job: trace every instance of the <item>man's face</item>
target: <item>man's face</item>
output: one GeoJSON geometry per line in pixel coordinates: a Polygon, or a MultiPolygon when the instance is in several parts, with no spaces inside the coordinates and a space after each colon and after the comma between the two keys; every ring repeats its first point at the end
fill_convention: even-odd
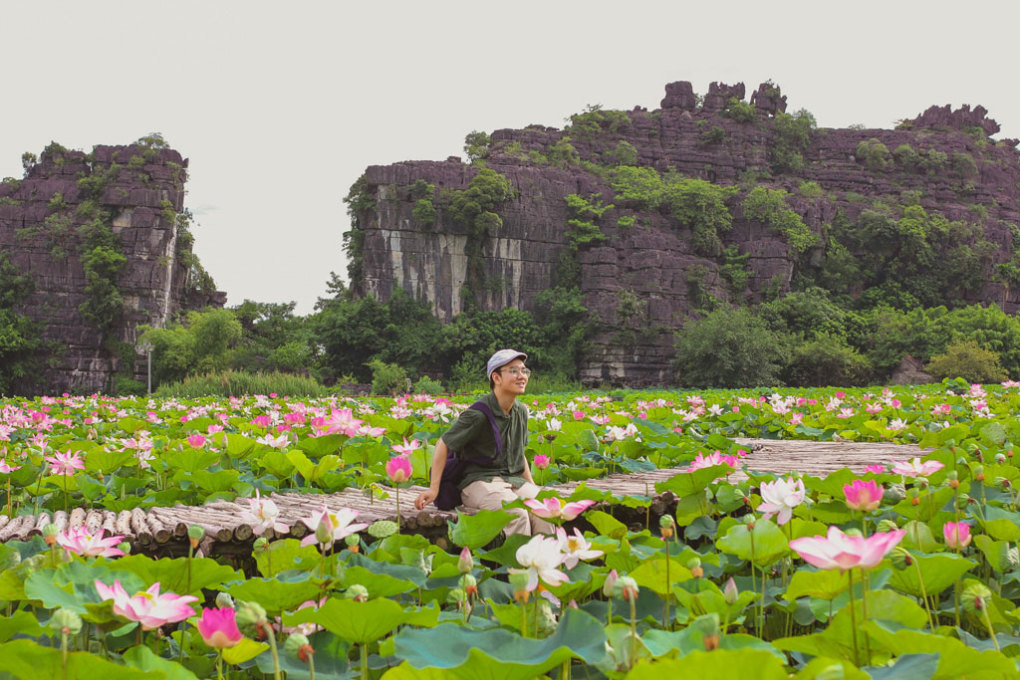
{"type": "Polygon", "coordinates": [[[516,395],[524,394],[529,378],[529,376],[523,360],[518,358],[508,364],[503,366],[493,373],[493,380],[495,388],[516,395]]]}

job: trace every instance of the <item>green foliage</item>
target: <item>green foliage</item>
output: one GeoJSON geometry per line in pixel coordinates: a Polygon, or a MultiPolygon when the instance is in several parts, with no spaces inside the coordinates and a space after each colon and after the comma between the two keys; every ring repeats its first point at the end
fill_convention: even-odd
{"type": "Polygon", "coordinates": [[[246,300],[242,304],[231,309],[241,326],[242,332],[240,340],[234,345],[230,363],[233,368],[249,372],[262,372],[279,371],[298,374],[311,371],[315,363],[315,355],[307,318],[294,316],[295,303],[262,303],[246,300]]]}
{"type": "Polygon", "coordinates": [[[384,362],[378,359],[373,359],[365,364],[372,372],[371,385],[374,394],[380,394],[395,395],[406,392],[410,384],[405,370],[398,365],[384,362]]]}
{"type": "Polygon", "coordinates": [[[625,111],[615,110],[605,110],[599,105],[588,105],[583,113],[570,115],[568,130],[570,134],[580,137],[594,137],[606,132],[614,135],[618,130],[631,126],[630,116],[625,111]]]}
{"type": "Polygon", "coordinates": [[[858,144],[855,154],[857,160],[864,162],[869,170],[877,171],[886,169],[891,166],[892,162],[890,153],[884,143],[877,139],[871,138],[858,144]]]}
{"type": "Polygon", "coordinates": [[[30,386],[39,374],[44,346],[41,338],[42,328],[26,316],[15,311],[15,307],[24,303],[32,292],[34,285],[31,277],[23,274],[10,262],[6,253],[0,251],[0,394],[10,394],[16,385],[30,386]]]}
{"type": "Polygon", "coordinates": [[[798,186],[798,193],[801,197],[812,199],[821,197],[824,195],[824,191],[818,183],[813,181],[801,181],[798,186]]]}
{"type": "Polygon", "coordinates": [[[645,167],[622,166],[615,169],[610,176],[610,184],[615,194],[614,200],[637,210],[657,210],[661,205],[665,195],[665,185],[659,174],[654,168],[645,167]]]}
{"type": "Polygon", "coordinates": [[[948,160],[948,154],[933,148],[920,152],[917,167],[918,171],[930,175],[935,175],[946,167],[948,160]]]}
{"type": "Polygon", "coordinates": [[[637,149],[632,144],[625,140],[620,140],[612,153],[613,161],[615,165],[633,166],[637,165],[638,159],[637,149]]]}
{"type": "MultiPolygon", "coordinates": [[[[724,128],[716,125],[704,126],[699,135],[699,143],[708,146],[722,143],[726,138],[726,132],[724,128]]],[[[706,121],[697,121],[701,123],[706,121]]],[[[752,118],[753,120],[753,111],[752,118]]]]}
{"type": "Polygon", "coordinates": [[[707,256],[714,257],[722,254],[723,247],[718,233],[730,231],[732,225],[732,217],[726,202],[737,193],[737,187],[723,187],[704,180],[671,178],[665,183],[664,200],[673,217],[692,230],[692,241],[695,252],[707,256]]]}
{"type": "Polygon", "coordinates": [[[412,216],[417,223],[423,226],[430,226],[436,221],[437,213],[431,198],[421,198],[416,201],[415,206],[412,210],[412,216]]]}
{"type": "Polygon", "coordinates": [[[868,359],[847,344],[843,337],[825,332],[817,332],[809,339],[794,343],[791,348],[789,362],[785,368],[783,376],[787,384],[793,386],[851,386],[868,384],[871,376],[871,365],[868,359]]]}
{"type": "Polygon", "coordinates": [[[579,155],[575,147],[571,144],[569,136],[564,136],[550,147],[547,154],[548,161],[553,165],[560,168],[565,168],[579,163],[580,159],[579,155]]]}
{"type": "Polygon", "coordinates": [[[513,186],[507,178],[495,171],[487,168],[481,168],[471,181],[466,189],[452,192],[450,196],[447,212],[454,222],[470,228],[472,233],[481,234],[493,226],[501,226],[502,223],[495,211],[500,205],[515,195],[513,186]]]}
{"type": "Polygon", "coordinates": [[[750,252],[740,253],[738,246],[734,245],[724,249],[723,254],[726,262],[719,269],[720,276],[727,281],[733,293],[741,294],[746,290],[753,273],[748,267],[746,263],[750,256],[750,252]]]}
{"type": "Polygon", "coordinates": [[[797,171],[803,166],[803,155],[809,147],[812,133],[816,126],[815,119],[808,111],[801,109],[793,114],[777,113],[773,121],[774,136],[772,147],[770,151],[770,162],[773,172],[781,174],[797,171]]]}
{"type": "Polygon", "coordinates": [[[633,226],[636,221],[636,217],[632,215],[628,216],[622,216],[617,219],[617,226],[621,228],[628,228],[633,226]]]}
{"type": "Polygon", "coordinates": [[[970,154],[959,152],[954,152],[952,158],[952,168],[954,172],[962,177],[968,178],[976,176],[978,173],[977,165],[974,159],[970,154]]]}
{"type": "Polygon", "coordinates": [[[745,308],[732,309],[724,308],[712,312],[700,320],[688,322],[676,335],[678,381],[682,386],[699,387],[773,386],[781,384],[781,371],[786,363],[787,349],[786,343],[780,335],[771,330],[765,321],[745,308]]]}
{"type": "Polygon", "coordinates": [[[119,318],[123,307],[123,298],[116,286],[116,280],[127,261],[126,257],[110,247],[100,245],[82,253],[81,260],[86,279],[85,292],[88,298],[78,307],[83,317],[104,332],[110,329],[119,318]]]}
{"type": "Polygon", "coordinates": [[[233,312],[226,309],[209,309],[203,312],[191,311],[187,315],[185,324],[173,324],[165,328],[153,328],[147,325],[139,325],[138,344],[148,343],[152,344],[153,377],[156,384],[182,380],[191,374],[221,372],[229,368],[233,357],[232,348],[240,341],[243,332],[241,324],[233,312]]]}
{"type": "Polygon", "coordinates": [[[445,389],[441,382],[433,379],[427,376],[422,376],[414,383],[413,392],[417,394],[424,394],[437,395],[445,393],[445,389]]]}
{"type": "Polygon", "coordinates": [[[970,383],[988,383],[1001,381],[1009,377],[1000,364],[1000,357],[996,352],[981,348],[976,340],[957,341],[947,347],[945,353],[934,356],[925,368],[937,379],[954,378],[962,378],[970,383]]]}
{"type": "Polygon", "coordinates": [[[755,107],[750,104],[734,97],[729,100],[722,113],[737,122],[746,123],[754,121],[756,117],[755,107]]]}
{"type": "Polygon", "coordinates": [[[596,223],[606,211],[614,208],[613,204],[602,206],[601,201],[601,196],[594,194],[587,199],[575,194],[571,194],[564,197],[568,210],[568,219],[567,224],[569,228],[566,233],[571,250],[575,251],[583,246],[608,240],[596,223]]]}
{"type": "Polygon", "coordinates": [[[913,170],[918,167],[921,157],[910,144],[902,144],[893,151],[893,155],[896,163],[909,170],[913,170]]]}
{"type": "Polygon", "coordinates": [[[470,162],[485,158],[488,155],[491,141],[489,135],[483,131],[472,131],[466,135],[464,143],[464,151],[470,162]]]}
{"type": "Polygon", "coordinates": [[[800,215],[788,207],[786,200],[787,193],[783,190],[773,190],[760,185],[753,189],[742,202],[742,206],[745,218],[760,221],[781,234],[786,242],[799,254],[818,243],[819,237],[811,231],[803,221],[800,215]]]}
{"type": "Polygon", "coordinates": [[[253,373],[229,370],[223,372],[202,374],[189,377],[179,382],[161,384],[154,392],[157,397],[196,398],[210,396],[224,397],[259,394],[298,397],[319,397],[328,395],[330,391],[313,379],[303,376],[277,372],[267,373],[253,373]]]}

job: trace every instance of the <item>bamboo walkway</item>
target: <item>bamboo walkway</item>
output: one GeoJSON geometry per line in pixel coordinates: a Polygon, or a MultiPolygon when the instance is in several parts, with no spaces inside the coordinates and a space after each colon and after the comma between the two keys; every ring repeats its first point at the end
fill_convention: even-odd
{"type": "MultiPolygon", "coordinates": [[[[249,555],[254,538],[252,526],[242,518],[249,506],[246,498],[235,502],[217,501],[202,506],[141,509],[117,512],[80,509],[13,517],[0,514],[0,541],[25,540],[40,534],[49,523],[61,530],[86,526],[93,534],[101,528],[107,533],[124,536],[135,551],[162,556],[186,554],[188,549],[188,526],[197,525],[206,531],[200,547],[205,554],[249,555]]],[[[749,470],[782,474],[795,471],[816,476],[823,476],[845,466],[861,473],[866,465],[907,459],[926,453],[917,446],[876,443],[826,442],[789,440],[736,439],[736,443],[749,452],[744,460],[749,470]]],[[[376,498],[360,489],[349,488],[335,494],[275,493],[270,496],[281,512],[276,522],[289,526],[289,530],[278,534],[268,529],[267,538],[302,537],[311,531],[301,520],[326,507],[333,511],[346,507],[359,510],[358,522],[397,521],[397,495],[390,489],[388,498],[376,498]]],[[[643,473],[615,474],[586,482],[588,488],[610,492],[617,496],[654,495],[652,510],[657,516],[667,511],[676,499],[670,494],[654,494],[655,483],[669,479],[682,468],[666,468],[643,473]]],[[[402,532],[425,534],[433,538],[445,536],[447,520],[455,518],[456,513],[439,511],[433,507],[419,512],[412,505],[422,487],[411,487],[399,493],[402,532]]],[[[577,482],[555,487],[566,493],[576,487],[577,482]]],[[[747,478],[743,472],[737,471],[729,479],[736,481],[747,478]]]]}

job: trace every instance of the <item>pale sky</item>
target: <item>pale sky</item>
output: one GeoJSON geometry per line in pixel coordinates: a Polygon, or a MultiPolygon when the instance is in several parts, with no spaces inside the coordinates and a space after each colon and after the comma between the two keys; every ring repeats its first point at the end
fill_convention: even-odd
{"type": "Polygon", "coordinates": [[[298,313],[309,313],[333,269],[347,276],[340,238],[349,225],[341,199],[366,166],[408,160],[441,160],[461,153],[467,132],[540,124],[558,127],[588,104],[628,110],[636,105],[657,109],[667,81],[688,80],[703,94],[711,81],[746,83],[748,96],[759,83],[772,78],[787,96],[790,110],[809,109],[822,127],[892,127],[897,119],[912,118],[932,104],[983,104],[1003,128],[997,138],[1020,137],[1020,90],[1013,81],[1018,52],[1012,37],[1020,12],[1016,2],[766,2],[746,0],[717,3],[530,0],[427,2],[112,1],[39,2],[0,0],[0,51],[3,55],[0,176],[22,177],[21,153],[39,153],[51,140],[86,151],[96,144],[126,144],[155,131],[190,161],[187,206],[196,214],[195,251],[232,306],[248,299],[271,302],[296,301],[298,313]]]}

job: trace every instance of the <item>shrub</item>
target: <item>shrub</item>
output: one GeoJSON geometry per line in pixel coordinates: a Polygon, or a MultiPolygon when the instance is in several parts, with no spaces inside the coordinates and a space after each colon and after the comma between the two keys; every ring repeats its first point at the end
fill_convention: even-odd
{"type": "Polygon", "coordinates": [[[737,191],[737,187],[723,187],[704,180],[684,179],[671,179],[666,185],[664,199],[670,210],[673,217],[692,230],[692,239],[695,252],[707,256],[714,257],[722,254],[723,246],[718,234],[729,231],[732,226],[732,217],[726,203],[737,191]]]}
{"type": "Polygon", "coordinates": [[[811,339],[796,344],[791,348],[790,361],[783,374],[788,384],[792,386],[819,387],[830,385],[835,386],[853,386],[867,384],[871,374],[871,365],[868,359],[846,344],[845,340],[840,337],[819,332],[811,339]]]}
{"type": "Polygon", "coordinates": [[[811,181],[801,181],[798,186],[798,194],[805,198],[816,198],[824,195],[824,191],[817,182],[811,181]]]}
{"type": "Polygon", "coordinates": [[[707,146],[722,143],[726,138],[726,132],[722,127],[716,126],[711,126],[701,131],[699,137],[700,143],[707,146]]]}
{"type": "Polygon", "coordinates": [[[264,373],[255,373],[229,370],[192,376],[179,382],[162,384],[153,393],[158,397],[171,397],[194,398],[209,396],[229,397],[256,394],[276,394],[280,396],[311,397],[326,396],[331,392],[313,379],[308,377],[278,372],[264,373]]]}
{"type": "Polygon", "coordinates": [[[920,161],[920,155],[908,144],[902,144],[895,149],[893,153],[896,162],[900,165],[909,170],[917,168],[920,161]]]}
{"type": "Polygon", "coordinates": [[[549,148],[547,155],[549,162],[556,167],[565,168],[565,167],[578,164],[580,157],[575,147],[571,144],[569,136],[564,136],[549,148]]]}
{"type": "Polygon", "coordinates": [[[945,353],[934,356],[927,366],[928,372],[938,379],[959,377],[971,383],[985,383],[1002,381],[1008,377],[1006,371],[1001,367],[999,355],[992,351],[981,348],[975,340],[969,340],[954,343],[948,346],[945,353]]]}
{"type": "Polygon", "coordinates": [[[406,392],[410,384],[406,371],[398,365],[384,362],[378,359],[373,359],[365,364],[372,372],[372,390],[374,394],[384,394],[393,395],[406,392]]]}
{"type": "Polygon", "coordinates": [[[482,131],[473,131],[465,137],[464,151],[470,162],[485,158],[488,154],[490,145],[490,136],[486,133],[482,131]]]}
{"type": "Polygon", "coordinates": [[[785,339],[771,330],[763,320],[745,308],[727,309],[713,311],[702,319],[688,322],[677,334],[677,363],[678,379],[681,385],[700,388],[721,387],[777,386],[781,384],[781,372],[786,363],[787,349],[785,339]]]}
{"type": "Polygon", "coordinates": [[[621,166],[615,169],[610,176],[610,185],[615,193],[614,200],[633,208],[641,210],[655,210],[661,205],[665,194],[665,185],[659,174],[654,168],[646,167],[621,166]]]}
{"type": "Polygon", "coordinates": [[[437,215],[432,198],[419,198],[412,210],[412,216],[416,222],[423,226],[430,226],[435,222],[437,215]]]}
{"type": "Polygon", "coordinates": [[[972,177],[978,174],[978,169],[975,160],[969,153],[953,153],[952,160],[952,167],[954,172],[963,177],[972,177]]]}
{"type": "Polygon", "coordinates": [[[614,165],[621,165],[632,166],[637,165],[638,159],[637,149],[630,143],[625,140],[620,140],[612,153],[614,165]]]}
{"type": "Polygon", "coordinates": [[[887,147],[879,139],[871,138],[858,144],[855,154],[857,159],[864,162],[869,169],[875,171],[886,169],[891,163],[891,157],[887,147]]]}
{"type": "Polygon", "coordinates": [[[755,108],[750,104],[734,97],[729,100],[723,112],[727,116],[735,121],[745,123],[753,121],[756,115],[755,108]]]}
{"type": "Polygon", "coordinates": [[[793,114],[777,113],[773,121],[775,135],[770,155],[771,166],[775,173],[784,173],[799,170],[803,165],[803,154],[809,146],[811,134],[816,126],[815,118],[808,111],[801,109],[793,114]]]}
{"type": "Polygon", "coordinates": [[[786,200],[787,191],[768,189],[762,186],[757,186],[749,193],[742,203],[745,218],[761,222],[783,235],[785,241],[800,254],[818,243],[819,239],[818,235],[813,233],[803,221],[800,215],[788,207],[786,200]]]}
{"type": "Polygon", "coordinates": [[[433,379],[427,376],[422,376],[414,385],[413,392],[420,394],[438,395],[446,392],[441,382],[433,379]]]}

